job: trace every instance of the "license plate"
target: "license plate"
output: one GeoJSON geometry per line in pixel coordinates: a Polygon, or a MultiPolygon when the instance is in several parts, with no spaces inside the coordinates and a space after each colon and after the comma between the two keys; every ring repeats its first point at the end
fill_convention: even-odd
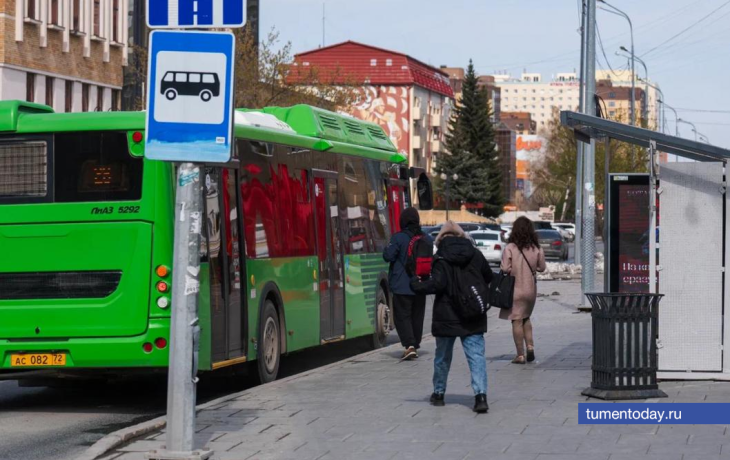
{"type": "Polygon", "coordinates": [[[55,366],[66,366],[66,355],[62,353],[30,353],[26,354],[11,354],[11,367],[32,367],[55,366]]]}

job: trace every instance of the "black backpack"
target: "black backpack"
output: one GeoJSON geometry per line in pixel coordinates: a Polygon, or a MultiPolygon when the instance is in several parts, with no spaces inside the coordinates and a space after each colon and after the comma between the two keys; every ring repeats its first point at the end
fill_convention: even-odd
{"type": "Polygon", "coordinates": [[[453,266],[455,272],[452,299],[456,313],[462,320],[476,320],[483,317],[491,306],[489,300],[489,287],[482,274],[471,262],[463,267],[453,266]]]}
{"type": "Polygon", "coordinates": [[[405,267],[408,275],[412,277],[414,275],[420,278],[425,278],[430,277],[433,263],[433,246],[422,232],[411,237],[408,248],[405,267]]]}

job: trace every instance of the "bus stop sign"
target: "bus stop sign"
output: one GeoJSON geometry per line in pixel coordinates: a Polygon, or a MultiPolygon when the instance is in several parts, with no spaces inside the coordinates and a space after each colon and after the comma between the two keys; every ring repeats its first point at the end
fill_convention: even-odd
{"type": "Polygon", "coordinates": [[[148,69],[145,156],[150,159],[167,161],[224,163],[230,160],[232,131],[234,35],[228,32],[152,31],[150,41],[148,69]]]}

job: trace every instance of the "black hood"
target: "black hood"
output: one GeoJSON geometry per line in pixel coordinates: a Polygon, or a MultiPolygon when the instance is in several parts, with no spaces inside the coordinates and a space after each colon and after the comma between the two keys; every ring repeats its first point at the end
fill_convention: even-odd
{"type": "Polygon", "coordinates": [[[446,236],[439,244],[437,255],[442,257],[448,262],[458,266],[464,266],[468,264],[474,255],[475,249],[471,242],[466,238],[446,236]]]}
{"type": "Polygon", "coordinates": [[[399,224],[400,224],[400,228],[404,230],[407,229],[413,232],[417,232],[420,231],[420,217],[417,209],[411,207],[404,209],[401,214],[399,224]]]}

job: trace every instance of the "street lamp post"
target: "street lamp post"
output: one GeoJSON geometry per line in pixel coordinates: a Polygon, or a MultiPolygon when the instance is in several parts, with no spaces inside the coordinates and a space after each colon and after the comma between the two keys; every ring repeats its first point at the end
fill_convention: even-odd
{"type": "Polygon", "coordinates": [[[629,51],[631,56],[631,105],[630,109],[631,119],[631,125],[636,126],[635,111],[635,63],[634,40],[633,25],[629,16],[621,10],[603,0],[597,0],[600,2],[613,10],[613,11],[602,8],[604,11],[624,17],[628,22],[630,30],[631,42],[631,50],[629,51]]]}
{"type": "Polygon", "coordinates": [[[673,112],[675,116],[675,134],[678,138],[680,136],[678,127],[679,119],[677,111],[671,106],[670,106],[664,102],[664,99],[662,95],[662,100],[659,101],[661,102],[663,107],[668,108],[673,111],[673,112]]]}
{"type": "MultiPolygon", "coordinates": [[[[644,96],[645,102],[644,106],[642,109],[642,117],[645,123],[648,123],[648,91],[649,85],[648,81],[649,79],[648,70],[645,62],[637,56],[634,55],[628,50],[623,46],[621,46],[620,49],[629,55],[623,55],[617,52],[617,55],[628,57],[634,60],[639,62],[643,67],[645,71],[645,92],[644,96]]],[[[632,86],[636,78],[636,77],[632,80],[632,86]]],[[[657,88],[653,84],[652,87],[657,88]]],[[[634,91],[633,86],[632,87],[632,91],[634,91]]]]}
{"type": "Polygon", "coordinates": [[[446,220],[449,221],[449,210],[450,196],[449,198],[450,179],[454,181],[458,180],[459,175],[455,173],[450,176],[444,173],[441,173],[440,178],[445,182],[446,208],[446,220]]]}
{"type": "Polygon", "coordinates": [[[647,80],[643,80],[645,84],[652,88],[656,90],[659,95],[659,98],[657,98],[657,103],[661,105],[661,109],[659,113],[661,131],[664,132],[664,125],[666,125],[666,120],[664,110],[664,96],[662,90],[657,86],[648,82],[647,80]]]}
{"type": "Polygon", "coordinates": [[[695,141],[699,140],[698,139],[698,135],[695,124],[691,122],[679,118],[677,121],[678,123],[682,123],[690,125],[694,129],[692,129],[695,135],[695,141]]]}

